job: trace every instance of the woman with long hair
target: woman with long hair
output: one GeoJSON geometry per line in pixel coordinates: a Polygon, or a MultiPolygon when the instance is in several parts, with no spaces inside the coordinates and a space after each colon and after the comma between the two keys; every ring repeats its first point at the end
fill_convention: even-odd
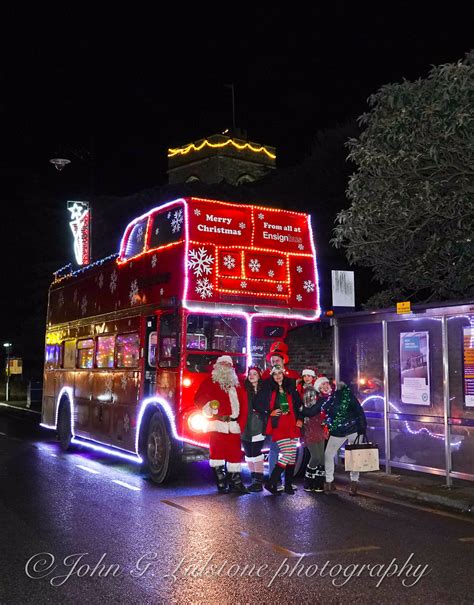
{"type": "Polygon", "coordinates": [[[266,433],[271,435],[272,441],[277,443],[279,451],[278,461],[264,487],[274,495],[279,495],[277,485],[283,472],[285,473],[285,493],[292,495],[295,493],[292,484],[296,459],[298,441],[303,417],[301,411],[302,401],[292,381],[285,377],[283,368],[275,365],[271,370],[271,389],[263,389],[256,398],[254,404],[255,409],[267,417],[266,433]]]}
{"type": "Polygon", "coordinates": [[[247,404],[246,408],[248,412],[246,423],[241,435],[242,445],[245,453],[245,457],[252,479],[252,484],[247,488],[251,492],[259,492],[263,490],[264,467],[264,457],[262,453],[262,449],[265,438],[264,423],[264,419],[260,413],[253,407],[254,402],[263,385],[262,376],[262,370],[256,366],[251,366],[248,370],[247,376],[244,382],[244,392],[247,398],[247,404]]]}

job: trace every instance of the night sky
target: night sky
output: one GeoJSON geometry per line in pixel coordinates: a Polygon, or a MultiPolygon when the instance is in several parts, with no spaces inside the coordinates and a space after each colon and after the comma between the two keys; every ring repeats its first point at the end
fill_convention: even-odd
{"type": "Polygon", "coordinates": [[[52,270],[71,259],[70,249],[64,249],[67,221],[66,200],[90,194],[124,196],[166,183],[167,149],[232,127],[231,93],[225,84],[235,84],[236,126],[246,130],[250,140],[277,147],[278,167],[285,168],[299,164],[309,154],[317,132],[353,121],[367,109],[366,98],[385,83],[427,76],[431,65],[459,61],[474,44],[473,2],[440,3],[402,2],[361,7],[362,3],[334,2],[327,8],[294,6],[296,14],[268,5],[245,10],[234,3],[206,13],[179,5],[173,15],[157,5],[154,11],[123,10],[102,14],[82,6],[79,12],[68,6],[57,12],[10,16],[2,19],[2,60],[0,70],[2,209],[1,234],[5,255],[2,291],[0,339],[21,340],[20,348],[25,348],[25,328],[32,305],[41,304],[48,293],[36,291],[46,268],[52,270]],[[74,162],[60,173],[47,161],[56,155],[66,155],[74,162]]]}

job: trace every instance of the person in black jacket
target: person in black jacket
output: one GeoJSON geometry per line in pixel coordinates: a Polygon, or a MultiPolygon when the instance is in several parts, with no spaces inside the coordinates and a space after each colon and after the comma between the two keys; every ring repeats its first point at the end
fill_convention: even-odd
{"type": "MultiPolygon", "coordinates": [[[[365,434],[367,426],[366,418],[362,406],[346,384],[342,384],[337,390],[333,391],[328,378],[321,377],[316,381],[315,387],[318,392],[327,398],[321,409],[326,418],[323,423],[329,430],[329,438],[325,452],[325,471],[326,475],[325,490],[328,493],[335,491],[334,478],[334,457],[342,445],[347,442],[353,443],[357,436],[365,434]]],[[[359,472],[350,471],[350,494],[355,496],[357,492],[359,472]]]]}

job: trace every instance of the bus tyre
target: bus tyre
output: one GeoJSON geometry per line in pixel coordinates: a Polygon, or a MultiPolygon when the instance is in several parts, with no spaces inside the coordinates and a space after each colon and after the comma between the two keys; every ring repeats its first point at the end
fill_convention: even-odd
{"type": "Polygon", "coordinates": [[[162,412],[158,410],[152,415],[148,427],[146,446],[146,460],[149,476],[154,483],[161,484],[167,482],[173,475],[176,469],[177,457],[176,446],[171,436],[165,419],[162,412]]]}
{"type": "Polygon", "coordinates": [[[58,422],[58,434],[60,445],[62,450],[65,451],[69,450],[71,446],[72,437],[71,428],[71,412],[70,407],[68,403],[63,403],[60,408],[58,422]]]}

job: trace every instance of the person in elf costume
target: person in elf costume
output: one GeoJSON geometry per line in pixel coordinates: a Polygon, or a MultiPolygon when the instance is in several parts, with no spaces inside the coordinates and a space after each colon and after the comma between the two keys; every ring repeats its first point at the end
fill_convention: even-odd
{"type": "MultiPolygon", "coordinates": [[[[334,459],[335,455],[342,445],[348,441],[351,445],[357,437],[366,433],[367,423],[364,411],[360,403],[346,384],[340,383],[339,387],[334,392],[328,380],[320,384],[319,391],[325,399],[321,409],[326,416],[323,422],[329,432],[329,438],[325,452],[325,468],[326,474],[325,491],[330,493],[336,490],[334,483],[334,459]]],[[[350,471],[350,494],[354,497],[357,493],[359,477],[358,472],[350,471]]]]}
{"type": "Polygon", "coordinates": [[[310,368],[305,368],[302,372],[301,382],[298,384],[297,389],[303,402],[303,408],[302,412],[305,417],[303,428],[303,434],[304,444],[310,454],[310,458],[305,473],[304,490],[310,492],[312,491],[320,493],[324,491],[325,469],[324,471],[324,452],[326,437],[325,428],[321,425],[324,418],[321,412],[322,403],[326,400],[319,393],[319,386],[329,379],[322,377],[316,379],[316,372],[310,368]]]}
{"type": "Polygon", "coordinates": [[[215,473],[218,492],[222,493],[233,492],[240,494],[245,494],[249,493],[242,482],[241,473],[241,431],[245,426],[248,411],[244,410],[246,399],[243,395],[237,376],[233,367],[233,359],[226,354],[217,358],[211,375],[207,377],[199,387],[195,397],[195,404],[202,409],[203,415],[208,419],[207,430],[210,434],[209,445],[209,462],[215,473]]]}

